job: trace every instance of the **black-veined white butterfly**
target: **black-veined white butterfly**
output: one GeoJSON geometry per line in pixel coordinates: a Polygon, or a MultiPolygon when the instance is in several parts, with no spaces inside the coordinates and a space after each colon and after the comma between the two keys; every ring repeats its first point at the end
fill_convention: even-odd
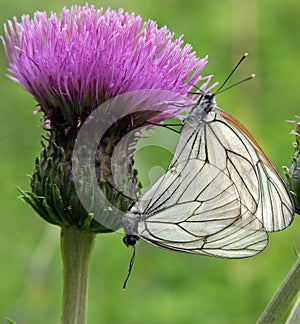
{"type": "Polygon", "coordinates": [[[203,93],[188,115],[181,130],[180,137],[168,170],[137,202],[124,217],[123,225],[126,235],[123,240],[127,246],[134,246],[139,238],[160,247],[183,252],[228,258],[240,258],[252,256],[262,251],[268,243],[268,232],[284,230],[292,221],[294,214],[294,204],[284,181],[271,162],[250,134],[237,120],[216,106],[215,94],[203,93]]]}

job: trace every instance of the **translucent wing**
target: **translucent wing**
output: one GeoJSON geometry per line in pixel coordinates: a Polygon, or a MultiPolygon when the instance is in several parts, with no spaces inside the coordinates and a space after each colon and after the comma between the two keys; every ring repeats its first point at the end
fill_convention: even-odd
{"type": "Polygon", "coordinates": [[[222,171],[209,163],[196,159],[190,159],[179,163],[158,180],[155,184],[136,204],[138,214],[142,215],[137,228],[138,236],[152,244],[165,248],[191,253],[230,258],[240,258],[254,255],[264,249],[268,241],[267,235],[260,221],[242,203],[235,185],[229,177],[222,171]]]}
{"type": "Polygon", "coordinates": [[[255,163],[255,170],[257,174],[259,182],[259,203],[256,215],[262,222],[267,231],[280,231],[287,227],[293,221],[294,213],[294,205],[290,194],[281,176],[272,163],[256,142],[249,132],[236,120],[231,116],[222,111],[219,110],[220,114],[220,121],[224,120],[234,128],[237,135],[239,137],[243,140],[248,149],[251,154],[253,163],[255,163]]]}
{"type": "Polygon", "coordinates": [[[282,230],[293,221],[294,207],[292,200],[283,180],[280,175],[252,137],[242,125],[230,116],[215,106],[214,96],[210,93],[203,95],[203,100],[193,107],[185,122],[172,160],[168,172],[156,182],[125,216],[123,224],[127,235],[124,242],[128,245],[134,245],[139,237],[153,244],[164,248],[191,253],[209,255],[228,258],[238,258],[252,256],[264,249],[268,242],[267,232],[282,230]]]}
{"type": "Polygon", "coordinates": [[[207,162],[222,170],[234,183],[241,199],[241,202],[260,220],[267,231],[278,231],[284,229],[292,222],[294,213],[294,208],[292,200],[282,178],[273,165],[249,133],[240,123],[220,109],[213,107],[210,111],[206,113],[202,110],[192,112],[182,130],[180,138],[171,163],[170,168],[187,159],[196,158],[207,162]]]}

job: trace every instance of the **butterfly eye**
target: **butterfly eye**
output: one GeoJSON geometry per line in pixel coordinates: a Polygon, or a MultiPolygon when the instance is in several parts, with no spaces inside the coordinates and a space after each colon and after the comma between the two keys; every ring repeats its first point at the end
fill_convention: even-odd
{"type": "Polygon", "coordinates": [[[135,235],[126,235],[123,239],[124,244],[128,247],[130,246],[134,246],[139,239],[139,237],[135,235]]]}

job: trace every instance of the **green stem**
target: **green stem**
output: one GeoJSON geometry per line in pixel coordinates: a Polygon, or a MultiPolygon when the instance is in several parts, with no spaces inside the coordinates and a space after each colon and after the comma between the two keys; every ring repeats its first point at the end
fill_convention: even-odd
{"type": "Polygon", "coordinates": [[[63,290],[62,311],[61,324],[85,324],[87,315],[87,302],[88,280],[89,266],[94,244],[95,234],[74,228],[70,227],[68,228],[62,228],[61,233],[61,251],[63,270],[63,290]]]}
{"type": "Polygon", "coordinates": [[[294,305],[293,309],[292,309],[286,322],[286,324],[299,323],[300,323],[300,295],[294,305]]]}
{"type": "Polygon", "coordinates": [[[298,258],[296,262],[285,279],[283,283],[274,296],[268,305],[259,319],[256,324],[261,324],[278,323],[288,308],[292,301],[299,291],[300,287],[300,258],[298,258]]]}

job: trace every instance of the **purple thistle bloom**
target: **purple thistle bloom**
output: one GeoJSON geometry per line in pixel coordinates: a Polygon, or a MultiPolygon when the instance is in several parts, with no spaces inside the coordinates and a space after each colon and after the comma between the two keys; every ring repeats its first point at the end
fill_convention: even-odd
{"type": "MultiPolygon", "coordinates": [[[[193,85],[205,80],[209,81],[211,77],[202,77],[198,75],[207,62],[207,58],[199,59],[192,50],[191,45],[187,44],[182,48],[183,41],[182,37],[173,40],[174,35],[166,27],[158,28],[156,22],[150,20],[142,24],[142,17],[120,11],[97,9],[86,6],[82,7],[72,6],[70,10],[63,8],[60,19],[53,12],[48,19],[46,12],[35,12],[33,20],[26,15],[22,16],[21,23],[15,18],[4,26],[6,40],[2,38],[9,66],[10,78],[19,83],[36,99],[40,106],[40,110],[45,113],[45,118],[53,122],[56,117],[61,124],[63,120],[72,125],[83,121],[94,109],[105,101],[118,95],[132,91],[146,89],[161,89],[187,96],[193,85]]],[[[166,115],[161,119],[176,116],[176,112],[166,115]]]]}
{"type": "Polygon", "coordinates": [[[33,207],[39,215],[49,222],[63,227],[74,226],[79,229],[98,233],[115,230],[121,226],[120,218],[96,198],[97,184],[108,201],[120,211],[126,212],[136,194],[138,183],[137,172],[134,168],[133,147],[137,140],[136,129],[145,126],[147,121],[159,122],[172,117],[177,117],[181,111],[190,108],[193,99],[185,100],[195,85],[202,81],[201,89],[204,91],[212,76],[203,77],[198,75],[207,62],[207,58],[198,59],[189,44],[183,46],[182,37],[173,40],[174,35],[166,27],[158,28],[156,23],[150,20],[142,24],[142,17],[120,11],[97,9],[86,6],[82,7],[74,6],[69,9],[64,8],[59,19],[53,12],[48,18],[46,13],[36,12],[33,19],[23,15],[20,22],[15,18],[4,26],[6,36],[1,38],[4,46],[8,63],[9,78],[21,84],[37,101],[40,108],[36,111],[44,114],[44,128],[48,130],[48,138],[40,155],[37,159],[31,182],[32,191],[23,192],[23,199],[33,207]],[[99,124],[89,116],[99,107],[107,105],[114,100],[119,101],[115,113],[123,118],[113,122],[103,135],[95,152],[90,152],[91,143],[95,137],[96,132],[88,133],[79,149],[80,163],[72,158],[76,141],[85,121],[99,130],[109,121],[109,115],[115,117],[111,107],[105,112],[101,111],[99,124]],[[83,175],[77,182],[71,167],[76,164],[83,175]],[[124,137],[130,133],[130,137],[124,143],[128,146],[116,149],[124,137]],[[88,200],[87,209],[79,197],[78,192],[88,200]],[[116,182],[130,189],[125,192],[117,187],[116,182]],[[97,223],[97,213],[106,221],[97,223]],[[89,175],[96,174],[96,180],[89,181],[89,175]],[[120,152],[117,159],[113,161],[113,153],[120,152]],[[142,96],[160,90],[148,98],[142,96]],[[89,156],[96,157],[96,161],[87,160],[89,156]],[[75,183],[79,183],[79,189],[75,187],[75,183]],[[116,181],[114,169],[118,176],[116,181]]]}

